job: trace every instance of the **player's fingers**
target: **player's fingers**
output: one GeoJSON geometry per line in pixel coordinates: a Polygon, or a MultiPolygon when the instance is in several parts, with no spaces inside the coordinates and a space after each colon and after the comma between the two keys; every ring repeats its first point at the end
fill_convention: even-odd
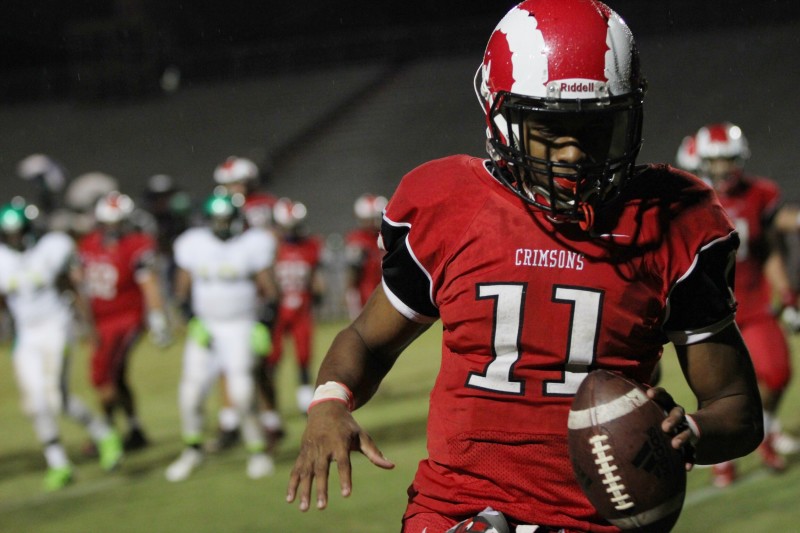
{"type": "Polygon", "coordinates": [[[372,463],[381,468],[388,469],[392,469],[396,466],[394,463],[386,458],[368,434],[362,432],[360,436],[360,450],[372,463]]]}
{"type": "Polygon", "coordinates": [[[310,494],[313,476],[311,470],[298,460],[290,475],[290,479],[287,491],[287,502],[292,503],[299,497],[299,502],[298,506],[301,512],[307,511],[309,507],[310,494]]]}
{"type": "Polygon", "coordinates": [[[672,396],[666,390],[661,387],[655,387],[647,390],[647,395],[664,409],[666,416],[662,424],[662,430],[667,433],[674,431],[676,427],[685,424],[685,417],[686,413],[684,408],[676,403],[672,396]]]}
{"type": "Polygon", "coordinates": [[[352,491],[352,473],[349,453],[340,459],[337,459],[337,467],[339,479],[340,490],[343,497],[348,497],[352,491]]]}
{"type": "Polygon", "coordinates": [[[317,460],[314,469],[314,476],[316,480],[316,494],[317,500],[316,505],[317,509],[323,509],[327,506],[328,498],[328,481],[330,461],[326,458],[317,460]]]}

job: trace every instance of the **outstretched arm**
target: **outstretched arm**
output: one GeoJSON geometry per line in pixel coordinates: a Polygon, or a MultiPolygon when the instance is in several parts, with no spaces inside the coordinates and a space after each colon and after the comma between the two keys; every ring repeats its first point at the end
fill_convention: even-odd
{"type": "MultiPolygon", "coordinates": [[[[318,372],[317,385],[335,382],[352,391],[351,407],[355,409],[369,400],[402,351],[429,326],[408,320],[391,305],[382,288],[378,287],[359,316],[336,336],[318,372]]],[[[309,508],[312,485],[316,482],[316,507],[323,510],[327,505],[330,462],[337,462],[341,494],[346,497],[351,493],[351,476],[350,451],[360,451],[374,464],[382,468],[393,468],[393,464],[385,458],[371,438],[354,420],[347,405],[339,401],[314,402],[308,412],[307,426],[301,441],[301,448],[290,477],[287,493],[287,502],[293,502],[299,496],[299,507],[302,512],[309,508]]]]}

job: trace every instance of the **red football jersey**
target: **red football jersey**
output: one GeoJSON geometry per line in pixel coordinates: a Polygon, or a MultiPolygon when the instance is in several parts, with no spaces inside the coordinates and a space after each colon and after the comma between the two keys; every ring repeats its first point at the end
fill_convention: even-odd
{"type": "Polygon", "coordinates": [[[101,231],[97,230],[84,237],[79,244],[79,252],[85,275],[86,286],[94,318],[99,322],[106,318],[126,313],[133,313],[143,317],[144,307],[143,296],[136,278],[137,271],[151,260],[155,251],[155,242],[150,235],[140,232],[125,233],[119,240],[106,242],[101,231]]]}
{"type": "Polygon", "coordinates": [[[771,292],[769,284],[763,273],[763,267],[769,251],[769,246],[766,241],[766,230],[780,205],[781,195],[777,184],[767,179],[746,176],[742,176],[734,186],[718,194],[720,201],[734,224],[740,236],[741,242],[737,255],[735,294],[740,307],[737,313],[737,322],[742,323],[771,314],[771,292]]]}
{"type": "Polygon", "coordinates": [[[367,228],[358,228],[350,231],[345,238],[347,260],[351,267],[356,268],[360,276],[356,279],[362,307],[373,291],[381,283],[381,263],[384,252],[378,245],[378,231],[367,228]]]}
{"type": "Polygon", "coordinates": [[[617,370],[646,383],[667,342],[688,343],[707,337],[732,323],[736,306],[731,293],[733,255],[739,240],[712,190],[695,177],[664,166],[641,167],[618,200],[621,209],[613,215],[600,213],[591,234],[580,230],[576,224],[555,224],[542,212],[526,204],[493,177],[485,160],[458,155],[424,164],[406,176],[389,202],[381,233],[387,253],[383,263],[384,289],[395,307],[407,317],[420,321],[442,320],[443,332],[441,369],[431,393],[428,427],[428,459],[421,462],[411,489],[407,516],[427,510],[451,516],[473,515],[490,505],[518,522],[594,531],[618,531],[597,515],[574,479],[566,442],[568,413],[574,392],[590,368],[617,370]]]}
{"type": "Polygon", "coordinates": [[[302,309],[310,309],[312,302],[312,274],[321,262],[322,242],[316,237],[307,237],[298,239],[284,239],[279,243],[275,265],[275,273],[277,282],[281,292],[280,307],[293,310],[302,309]]]}

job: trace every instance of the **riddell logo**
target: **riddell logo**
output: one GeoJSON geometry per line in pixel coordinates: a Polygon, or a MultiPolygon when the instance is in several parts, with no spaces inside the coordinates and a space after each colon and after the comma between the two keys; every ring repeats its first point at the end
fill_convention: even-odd
{"type": "Polygon", "coordinates": [[[560,92],[577,92],[581,93],[586,92],[595,92],[595,82],[578,82],[568,83],[562,82],[560,85],[560,92]]]}

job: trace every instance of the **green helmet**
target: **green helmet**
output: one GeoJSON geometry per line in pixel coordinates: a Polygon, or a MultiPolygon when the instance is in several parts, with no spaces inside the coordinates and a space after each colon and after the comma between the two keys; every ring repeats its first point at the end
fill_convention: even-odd
{"type": "Polygon", "coordinates": [[[6,204],[0,207],[0,230],[6,234],[22,232],[26,231],[31,225],[33,220],[38,214],[38,210],[35,206],[26,204],[23,200],[15,198],[12,202],[6,204]]]}
{"type": "Polygon", "coordinates": [[[240,212],[239,207],[243,204],[241,195],[232,195],[215,193],[206,200],[203,205],[203,211],[209,221],[209,224],[214,234],[219,238],[224,240],[240,233],[243,229],[243,223],[240,216],[240,212]]]}
{"type": "Polygon", "coordinates": [[[238,208],[234,203],[232,195],[216,194],[212,194],[205,202],[203,208],[204,214],[210,218],[232,218],[238,214],[238,208]]]}

